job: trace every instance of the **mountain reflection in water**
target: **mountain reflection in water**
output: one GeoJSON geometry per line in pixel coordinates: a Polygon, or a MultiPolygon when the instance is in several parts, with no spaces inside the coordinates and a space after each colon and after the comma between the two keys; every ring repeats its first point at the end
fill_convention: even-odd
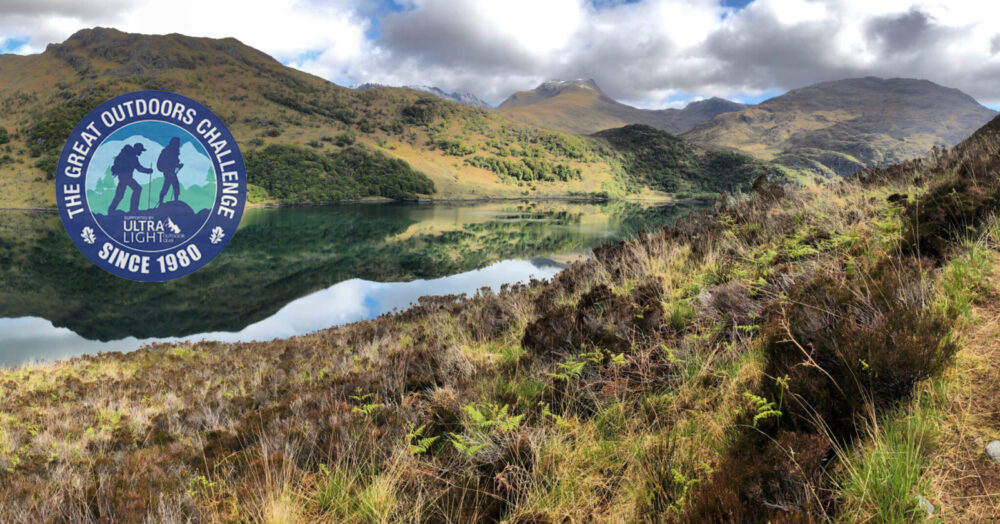
{"type": "Polygon", "coordinates": [[[209,265],[188,277],[165,283],[137,283],[114,277],[93,266],[73,246],[55,213],[0,210],[0,363],[10,365],[29,360],[47,360],[100,351],[132,350],[151,340],[249,340],[293,336],[403,308],[425,294],[473,293],[480,287],[554,276],[559,266],[532,258],[590,251],[594,245],[669,224],[698,207],[687,205],[647,205],[630,202],[585,203],[539,201],[515,202],[408,204],[369,204],[248,210],[229,247],[209,265]]]}

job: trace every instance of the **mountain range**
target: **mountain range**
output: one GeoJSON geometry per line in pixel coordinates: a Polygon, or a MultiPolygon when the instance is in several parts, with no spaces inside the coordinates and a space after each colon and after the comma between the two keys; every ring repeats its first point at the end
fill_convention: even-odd
{"type": "Polygon", "coordinates": [[[576,133],[589,133],[630,124],[643,124],[674,133],[704,147],[740,151],[794,170],[831,176],[849,174],[867,166],[889,164],[926,154],[933,146],[950,147],[965,138],[997,114],[959,90],[938,85],[927,80],[865,77],[826,82],[793,90],[755,105],[746,105],[717,98],[694,102],[682,109],[643,110],[620,103],[603,93],[594,80],[548,81],[529,91],[518,91],[498,106],[497,112],[515,120],[576,133]]]}
{"type": "Polygon", "coordinates": [[[642,124],[673,133],[683,132],[720,114],[745,109],[746,105],[718,98],[713,98],[691,103],[682,109],[671,108],[656,110],[639,109],[619,102],[606,95],[592,79],[577,79],[568,81],[556,80],[544,82],[533,90],[516,92],[498,106],[498,112],[512,119],[535,125],[545,126],[580,134],[588,134],[629,124],[642,124]]]}
{"type": "Polygon", "coordinates": [[[970,96],[956,89],[944,87],[926,80],[868,77],[826,82],[794,90],[737,112],[723,114],[684,133],[684,137],[698,144],[740,150],[794,169],[837,175],[850,174],[866,166],[890,164],[927,154],[933,146],[948,147],[955,145],[992,119],[998,112],[983,106],[970,96]]]}
{"type": "Polygon", "coordinates": [[[236,137],[247,160],[251,196],[274,202],[321,202],[346,199],[383,198],[460,198],[611,194],[621,194],[625,176],[595,140],[514,122],[487,110],[454,103],[410,88],[353,90],[288,67],[233,38],[213,39],[178,35],[139,35],[105,28],[83,29],[62,43],[49,45],[43,53],[25,56],[0,54],[0,126],[10,142],[0,145],[0,207],[54,207],[54,189],[51,181],[60,150],[75,124],[101,102],[120,94],[142,89],[161,89],[192,97],[220,116],[236,137]]]}
{"type": "Polygon", "coordinates": [[[84,29],[37,55],[0,55],[0,207],[54,207],[53,176],[58,155],[74,124],[103,100],[138,89],[163,89],[195,98],[219,115],[231,129],[246,157],[252,200],[293,203],[375,198],[463,198],[548,196],[661,197],[666,193],[688,195],[744,188],[761,172],[781,177],[799,172],[831,176],[925,154],[932,146],[952,146],[997,114],[963,93],[922,80],[861,78],[807,86],[752,106],[715,98],[695,102],[682,109],[645,110],[620,103],[602,92],[593,80],[548,81],[529,91],[516,92],[494,110],[476,96],[424,86],[401,88],[369,84],[347,88],[291,68],[233,38],[211,39],[178,35],[138,35],[105,28],[84,29]]]}
{"type": "MultiPolygon", "coordinates": [[[[62,146],[77,122],[101,102],[120,94],[142,89],[166,90],[195,98],[221,117],[236,137],[247,161],[250,200],[286,203],[321,202],[375,198],[405,199],[558,196],[601,197],[663,197],[666,190],[691,194],[748,186],[751,181],[729,179],[710,188],[699,182],[717,164],[699,163],[696,170],[679,170],[662,177],[650,177],[631,169],[629,146],[648,142],[619,141],[617,146],[599,137],[583,136],[513,120],[498,112],[460,104],[414,89],[386,87],[350,89],[288,67],[233,38],[213,39],[178,35],[140,35],[104,28],[84,29],[37,55],[0,55],[0,127],[9,142],[0,145],[0,207],[54,207],[54,188],[51,182],[62,146]]],[[[692,145],[676,152],[682,157],[701,157],[703,148],[692,145]]],[[[761,163],[743,155],[739,160],[751,173],[761,163]]]]}

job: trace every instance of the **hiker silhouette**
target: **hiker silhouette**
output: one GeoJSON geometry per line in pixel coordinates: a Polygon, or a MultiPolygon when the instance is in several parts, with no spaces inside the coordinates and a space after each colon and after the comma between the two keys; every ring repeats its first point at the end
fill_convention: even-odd
{"type": "Polygon", "coordinates": [[[161,152],[157,161],[157,169],[163,173],[164,177],[164,182],[159,195],[159,204],[161,207],[170,188],[173,192],[173,200],[176,201],[179,199],[180,188],[177,176],[178,171],[184,166],[179,160],[180,148],[180,141],[178,137],[172,137],[168,145],[161,152]]]}
{"type": "Polygon", "coordinates": [[[111,169],[112,175],[118,179],[116,191],[108,212],[110,216],[122,199],[126,188],[131,188],[130,214],[138,211],[142,186],[133,179],[133,173],[136,169],[142,173],[152,174],[153,170],[142,166],[139,161],[139,156],[146,150],[140,142],[133,145],[125,145],[115,158],[111,169]]]}

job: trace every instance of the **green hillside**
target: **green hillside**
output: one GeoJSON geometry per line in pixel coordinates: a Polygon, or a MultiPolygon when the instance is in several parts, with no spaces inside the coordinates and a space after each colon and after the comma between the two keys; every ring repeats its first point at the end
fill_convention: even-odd
{"type": "Polygon", "coordinates": [[[774,180],[784,178],[783,170],[741,153],[729,151],[703,150],[674,135],[643,125],[636,124],[600,132],[594,135],[608,142],[620,156],[624,171],[629,174],[631,180],[671,193],[688,193],[700,191],[720,193],[724,191],[733,192],[746,189],[760,176],[766,176],[774,180]]]}
{"type": "Polygon", "coordinates": [[[337,152],[325,155],[310,149],[286,145],[270,145],[265,148],[250,150],[246,157],[249,182],[267,191],[270,196],[282,202],[325,202],[378,196],[396,199],[408,198],[420,194],[429,195],[434,193],[434,184],[427,176],[414,170],[404,161],[361,147],[348,147],[337,152]]]}
{"type": "MultiPolygon", "coordinates": [[[[316,179],[277,180],[275,173],[250,171],[249,178],[269,194],[257,196],[283,202],[321,201],[372,196],[393,198],[432,197],[505,197],[604,194],[622,195],[623,179],[613,160],[600,155],[594,140],[514,122],[492,112],[465,106],[409,89],[383,87],[357,92],[287,67],[236,40],[128,34],[111,29],[83,29],[63,43],[51,45],[41,54],[26,56],[0,54],[0,127],[8,133],[8,142],[0,145],[0,206],[54,206],[54,190],[50,180],[65,138],[83,115],[111,96],[139,89],[164,89],[197,99],[221,117],[235,135],[254,170],[276,168],[287,176],[302,170],[326,174],[316,179]]],[[[632,185],[633,191],[651,192],[632,185]]]]}

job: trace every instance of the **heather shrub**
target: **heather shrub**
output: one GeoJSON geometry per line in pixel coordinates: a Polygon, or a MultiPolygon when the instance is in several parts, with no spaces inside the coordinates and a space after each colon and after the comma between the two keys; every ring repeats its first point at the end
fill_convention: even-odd
{"type": "Polygon", "coordinates": [[[885,408],[908,396],[917,382],[938,372],[958,349],[949,336],[951,320],[929,303],[928,264],[913,258],[905,258],[897,262],[885,261],[870,274],[851,277],[836,271],[822,271],[792,287],[785,299],[772,304],[765,313],[764,342],[768,363],[766,375],[783,380],[772,380],[768,387],[769,399],[787,390],[781,425],[790,429],[815,431],[824,426],[835,436],[844,437],[854,434],[861,418],[870,413],[870,406],[885,408]]]}

